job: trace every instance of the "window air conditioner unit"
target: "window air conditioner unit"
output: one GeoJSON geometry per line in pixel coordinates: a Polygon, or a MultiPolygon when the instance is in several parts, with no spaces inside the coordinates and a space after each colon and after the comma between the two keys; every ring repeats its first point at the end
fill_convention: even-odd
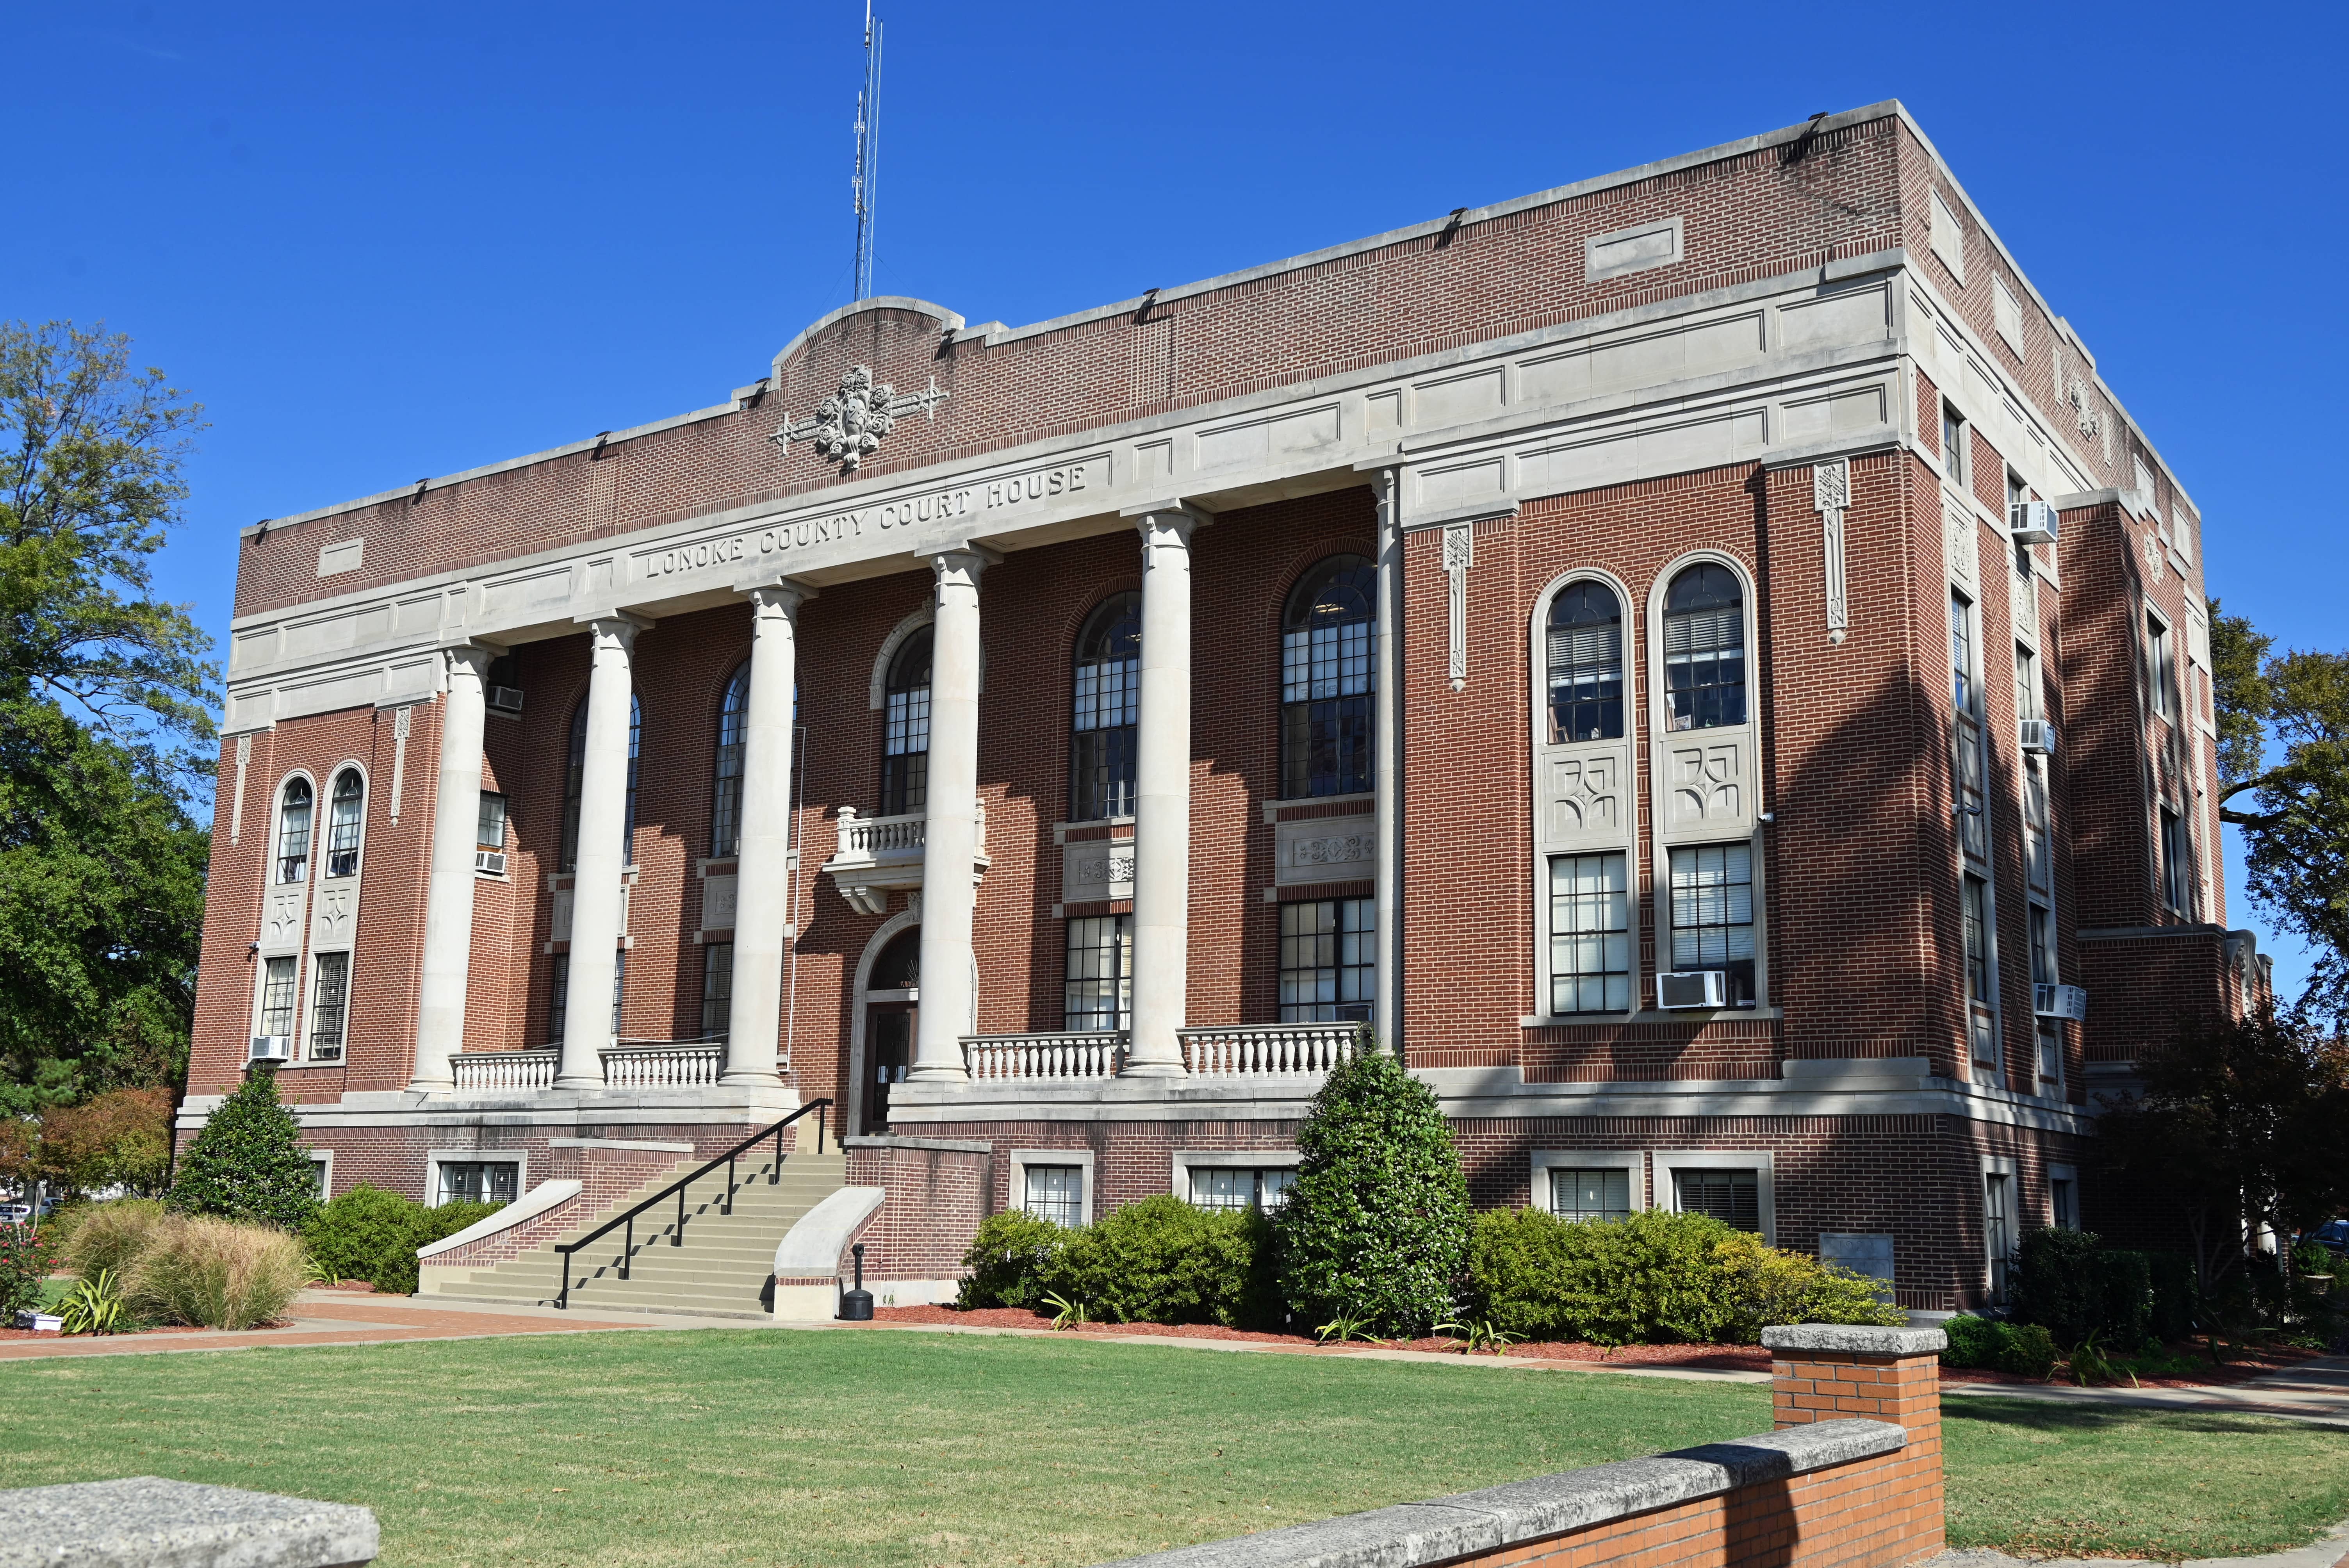
{"type": "Polygon", "coordinates": [[[2043,500],[2027,500],[2012,503],[2009,508],[2010,530],[2015,542],[2024,545],[2057,543],[2060,524],[2059,512],[2049,503],[2043,500]]]}
{"type": "Polygon", "coordinates": [[[520,715],[523,707],[523,692],[519,688],[493,685],[487,689],[487,703],[490,707],[507,713],[520,715]]]}
{"type": "Polygon", "coordinates": [[[251,1037],[248,1062],[285,1063],[291,1060],[291,1037],[284,1036],[255,1036],[251,1037]]]}
{"type": "Polygon", "coordinates": [[[504,851],[487,850],[477,850],[475,861],[475,870],[477,873],[496,876],[505,876],[507,869],[507,857],[504,851]]]}
{"type": "Polygon", "coordinates": [[[1709,970],[1705,971],[1661,973],[1657,975],[1658,1007],[1661,1010],[1718,1008],[1727,1006],[1726,971],[1709,970]]]}
{"type": "Polygon", "coordinates": [[[2086,992],[2083,987],[2068,985],[2040,983],[2033,985],[2033,1014],[2039,1017],[2085,1021],[2087,1002],[2086,992]]]}
{"type": "Polygon", "coordinates": [[[2055,728],[2052,720],[2041,719],[2024,719],[2020,722],[2020,743],[2022,750],[2027,753],[2053,757],[2056,748],[2055,728]]]}

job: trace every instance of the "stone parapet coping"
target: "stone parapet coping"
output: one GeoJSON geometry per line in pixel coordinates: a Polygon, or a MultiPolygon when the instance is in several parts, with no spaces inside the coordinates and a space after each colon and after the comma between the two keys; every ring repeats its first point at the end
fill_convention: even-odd
{"type": "Polygon", "coordinates": [[[853,1135],[841,1138],[839,1141],[843,1149],[895,1149],[965,1153],[992,1153],[994,1145],[989,1141],[895,1135],[853,1135]]]}
{"type": "Polygon", "coordinates": [[[1875,1420],[1844,1419],[1799,1426],[1752,1438],[1620,1462],[1123,1560],[1119,1568],[1418,1568],[1590,1526],[1903,1449],[1907,1433],[1898,1426],[1875,1420]]]}
{"type": "Polygon", "coordinates": [[[1939,1353],[1949,1345],[1945,1332],[1939,1328],[1889,1327],[1816,1324],[1764,1327],[1761,1336],[1762,1345],[1772,1350],[1819,1351],[1901,1357],[1914,1357],[1939,1353]]]}
{"type": "Polygon", "coordinates": [[[209,1568],[232,1563],[238,1568],[328,1568],[369,1563],[380,1545],[378,1522],[369,1509],[151,1477],[135,1478],[0,1491],[0,1568],[71,1563],[77,1568],[209,1568]]]}
{"type": "Polygon", "coordinates": [[[417,1256],[420,1262],[518,1226],[579,1194],[583,1184],[574,1179],[543,1181],[521,1199],[438,1242],[419,1248],[417,1256]]]}

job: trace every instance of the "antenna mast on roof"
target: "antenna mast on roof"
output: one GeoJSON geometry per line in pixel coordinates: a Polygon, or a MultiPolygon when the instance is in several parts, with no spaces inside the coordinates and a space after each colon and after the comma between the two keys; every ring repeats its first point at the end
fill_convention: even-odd
{"type": "Polygon", "coordinates": [[[878,92],[882,56],[882,24],[872,15],[872,0],[866,0],[864,85],[859,98],[855,131],[857,151],[855,172],[852,181],[857,226],[853,299],[860,300],[872,296],[877,186],[878,92]]]}

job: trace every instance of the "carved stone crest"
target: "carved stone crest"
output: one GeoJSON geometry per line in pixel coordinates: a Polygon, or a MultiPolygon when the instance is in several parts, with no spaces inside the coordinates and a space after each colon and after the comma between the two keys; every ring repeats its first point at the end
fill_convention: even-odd
{"type": "Polygon", "coordinates": [[[794,421],[788,418],[771,437],[787,451],[792,440],[810,439],[823,457],[840,463],[843,472],[854,472],[894,429],[897,417],[918,407],[934,421],[936,406],[949,396],[936,387],[935,376],[923,392],[900,397],[890,383],[874,383],[870,367],[857,365],[843,374],[837,391],[826,397],[810,419],[794,421]]]}
{"type": "Polygon", "coordinates": [[[2075,379],[2070,382],[2065,394],[2066,401],[2074,412],[2077,428],[2082,437],[2094,438],[2101,433],[2100,412],[2084,383],[2075,379]]]}

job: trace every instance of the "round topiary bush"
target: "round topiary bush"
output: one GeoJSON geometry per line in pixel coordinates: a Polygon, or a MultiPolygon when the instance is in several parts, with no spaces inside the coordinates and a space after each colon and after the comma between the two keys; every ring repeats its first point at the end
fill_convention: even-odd
{"type": "Polygon", "coordinates": [[[1337,1067],[1314,1099],[1299,1131],[1299,1167],[1286,1202],[1274,1220],[1280,1293],[1299,1323],[1309,1327],[1343,1316],[1375,1333],[1419,1334],[1449,1316],[1468,1231],[1468,1202],[1464,1178],[1447,1123],[1432,1089],[1385,1053],[1366,1053],[1337,1067]]]}
{"type": "Polygon", "coordinates": [[[298,1231],[316,1212],[317,1178],[295,1118],[280,1101],[272,1075],[257,1070],[212,1113],[189,1149],[166,1202],[173,1212],[184,1214],[212,1214],[298,1231]]]}

